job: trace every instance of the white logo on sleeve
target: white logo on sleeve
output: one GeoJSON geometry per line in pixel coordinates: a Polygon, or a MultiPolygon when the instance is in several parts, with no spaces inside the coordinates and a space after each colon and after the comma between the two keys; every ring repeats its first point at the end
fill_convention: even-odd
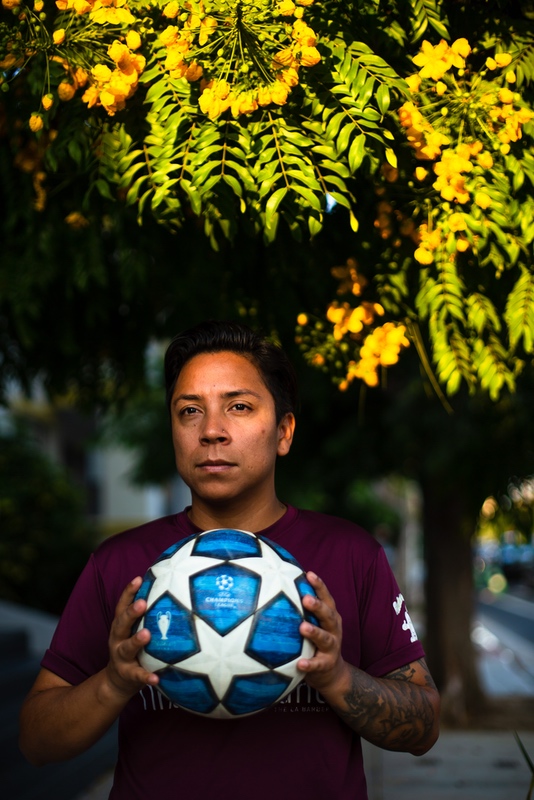
{"type": "MultiPolygon", "coordinates": [[[[414,626],[410,616],[406,608],[405,609],[404,620],[402,626],[402,630],[410,632],[410,642],[414,642],[418,640],[418,637],[414,626]]],[[[393,607],[397,617],[401,612],[404,601],[404,598],[402,594],[399,594],[393,603],[393,607]]]]}

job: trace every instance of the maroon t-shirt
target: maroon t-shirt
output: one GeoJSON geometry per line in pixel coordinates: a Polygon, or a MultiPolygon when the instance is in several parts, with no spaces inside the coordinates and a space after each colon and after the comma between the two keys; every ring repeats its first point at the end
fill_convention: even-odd
{"type": "MultiPolygon", "coordinates": [[[[146,687],[127,704],[119,719],[119,757],[110,800],[209,800],[295,800],[367,800],[360,739],[327,705],[317,691],[302,683],[280,703],[263,712],[238,720],[207,719],[176,708],[154,688],[146,687]]],[[[286,548],[306,570],[313,570],[326,582],[343,620],[343,655],[346,661],[378,677],[424,656],[397,584],[380,545],[361,528],[345,520],[289,507],[284,517],[261,533],[286,548]]],[[[172,544],[196,531],[185,511],[146,524],[106,540],[91,557],[75,587],[41,665],[74,685],[105,667],[108,660],[108,636],[116,605],[125,586],[137,575],[143,575],[159,555],[172,544]]]]}

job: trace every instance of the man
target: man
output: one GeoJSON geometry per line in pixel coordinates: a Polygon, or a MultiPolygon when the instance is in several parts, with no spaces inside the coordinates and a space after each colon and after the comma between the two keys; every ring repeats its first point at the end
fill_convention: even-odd
{"type": "Polygon", "coordinates": [[[288,454],[294,436],[295,375],[283,351],[238,323],[203,323],[175,338],[166,353],[165,373],[177,470],[192,492],[190,508],[109,539],[95,552],[75,587],[21,714],[21,750],[36,765],[72,757],[93,745],[119,716],[119,757],[111,796],[112,800],[238,799],[366,800],[360,736],[384,748],[423,754],[437,740],[439,698],[424,661],[424,654],[383,551],[373,538],[352,523],[284,505],[277,497],[274,483],[276,458],[288,454]],[[158,676],[141,668],[136,656],[151,636],[145,628],[131,636],[133,624],[145,613],[146,601],[134,599],[144,573],[163,550],[191,533],[223,527],[251,530],[280,543],[303,565],[318,597],[306,596],[304,603],[321,627],[303,621],[300,632],[317,647],[314,657],[298,661],[305,683],[272,709],[240,720],[210,720],[173,707],[157,690],[158,676]]]}

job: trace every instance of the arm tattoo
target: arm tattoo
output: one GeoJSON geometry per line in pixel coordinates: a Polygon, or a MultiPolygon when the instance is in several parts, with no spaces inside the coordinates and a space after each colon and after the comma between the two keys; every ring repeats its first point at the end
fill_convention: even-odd
{"type": "Polygon", "coordinates": [[[434,725],[434,708],[427,690],[436,689],[423,659],[413,664],[409,664],[393,671],[382,678],[373,678],[366,673],[353,670],[350,690],[344,695],[345,707],[336,709],[340,717],[355,731],[373,743],[386,749],[409,751],[415,749],[431,735],[434,725]],[[423,684],[411,682],[418,671],[424,680],[423,684]]]}

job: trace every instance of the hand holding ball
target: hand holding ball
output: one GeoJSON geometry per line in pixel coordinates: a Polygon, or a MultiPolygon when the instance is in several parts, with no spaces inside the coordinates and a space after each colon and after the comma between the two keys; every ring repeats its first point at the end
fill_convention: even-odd
{"type": "Polygon", "coordinates": [[[299,627],[303,619],[318,623],[302,605],[302,596],[315,593],[301,567],[286,550],[270,540],[249,532],[230,529],[218,529],[197,534],[180,541],[164,552],[148,571],[136,596],[147,601],[147,610],[136,628],[147,627],[152,639],[140,653],[139,660],[144,668],[160,675],[159,689],[172,703],[195,713],[218,718],[237,718],[258,712],[277,702],[290,692],[303,679],[295,664],[301,657],[310,658],[314,652],[314,646],[300,634],[299,627]]]}

